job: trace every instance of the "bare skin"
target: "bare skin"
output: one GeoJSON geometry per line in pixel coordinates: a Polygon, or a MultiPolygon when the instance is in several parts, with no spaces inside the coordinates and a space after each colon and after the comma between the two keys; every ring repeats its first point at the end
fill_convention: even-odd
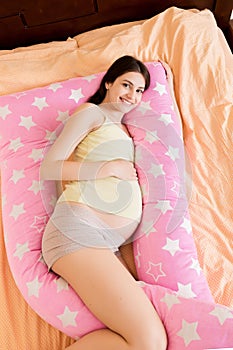
{"type": "MultiPolygon", "coordinates": [[[[136,274],[131,245],[121,246],[122,258],[118,259],[110,249],[84,248],[61,258],[56,261],[51,268],[68,282],[95,316],[105,324],[106,328],[88,334],[66,349],[73,350],[165,350],[167,346],[166,332],[161,321],[158,316],[156,311],[144,292],[136,281],[136,274]]],[[[141,73],[129,72],[117,78],[112,84],[106,84],[107,93],[105,99],[101,105],[95,106],[87,103],[80,107],[66,124],[61,134],[46,156],[41,169],[41,175],[43,179],[59,181],[100,179],[112,176],[125,180],[132,180],[137,181],[137,174],[132,162],[120,159],[104,162],[91,162],[81,163],[69,159],[75,148],[89,132],[101,126],[104,120],[103,115],[107,115],[124,130],[121,120],[124,114],[137,106],[140,102],[145,82],[141,73]]],[[[96,215],[112,227],[122,228],[122,233],[129,237],[137,227],[138,223],[132,219],[102,212],[89,208],[96,215]]]]}
{"type": "Polygon", "coordinates": [[[67,281],[74,289],[94,315],[106,325],[107,329],[95,331],[85,336],[66,349],[73,350],[110,350],[158,350],[166,349],[166,334],[163,326],[153,306],[139,285],[128,271],[111,251],[107,249],[86,248],[65,256],[56,261],[53,266],[53,270],[67,281]]]}

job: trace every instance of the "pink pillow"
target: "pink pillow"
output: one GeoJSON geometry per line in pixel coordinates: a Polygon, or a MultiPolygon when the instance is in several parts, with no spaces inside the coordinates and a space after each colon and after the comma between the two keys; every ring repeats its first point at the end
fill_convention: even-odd
{"type": "MultiPolygon", "coordinates": [[[[77,338],[95,329],[102,328],[103,324],[94,317],[66,282],[48,270],[41,256],[41,240],[45,226],[53,210],[56,199],[54,182],[48,181],[40,181],[39,176],[39,168],[44,155],[60,132],[64,122],[79,104],[83,103],[96,89],[104,73],[73,79],[24,92],[0,97],[0,141],[2,172],[3,220],[7,254],[11,270],[18,287],[29,304],[42,318],[68,335],[77,338]]],[[[138,272],[141,280],[161,285],[177,291],[183,295],[211,300],[210,292],[197,260],[197,255],[187,209],[188,205],[185,193],[184,164],[184,153],[182,140],[181,123],[174,110],[174,106],[167,83],[166,72],[162,63],[147,63],[152,82],[150,88],[145,92],[141,106],[125,117],[125,121],[134,139],[136,147],[136,165],[138,169],[139,180],[144,192],[143,200],[144,206],[143,219],[135,235],[134,248],[138,272]]]]}
{"type": "Polygon", "coordinates": [[[162,64],[158,63],[153,66],[152,84],[149,90],[145,92],[143,101],[140,107],[126,115],[124,120],[134,141],[136,154],[136,165],[143,194],[143,216],[141,222],[134,235],[134,254],[139,279],[151,284],[158,284],[176,291],[184,297],[198,298],[207,301],[214,301],[211,294],[199,263],[188,211],[188,200],[186,194],[185,163],[185,153],[182,135],[182,125],[179,116],[176,112],[176,105],[170,93],[165,70],[160,68],[162,64]]]}

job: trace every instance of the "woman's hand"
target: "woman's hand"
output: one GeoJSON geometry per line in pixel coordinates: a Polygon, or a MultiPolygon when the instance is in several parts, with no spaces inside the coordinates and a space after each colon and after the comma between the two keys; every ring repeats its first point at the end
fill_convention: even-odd
{"type": "Polygon", "coordinates": [[[133,163],[129,161],[120,159],[117,160],[109,161],[104,164],[99,171],[99,174],[96,176],[100,177],[98,178],[111,176],[119,178],[123,180],[137,180],[137,173],[133,163]]]}

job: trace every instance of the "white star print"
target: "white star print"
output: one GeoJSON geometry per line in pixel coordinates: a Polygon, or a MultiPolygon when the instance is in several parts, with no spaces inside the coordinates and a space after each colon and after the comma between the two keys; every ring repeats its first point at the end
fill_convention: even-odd
{"type": "Polygon", "coordinates": [[[166,304],[169,310],[171,309],[173,305],[180,304],[180,302],[178,298],[175,294],[170,294],[166,293],[164,297],[160,300],[166,304]]]}
{"type": "Polygon", "coordinates": [[[189,345],[192,341],[199,340],[201,339],[197,332],[197,330],[198,322],[190,323],[184,320],[182,320],[182,327],[180,331],[176,334],[179,336],[184,339],[185,346],[189,345]]]}
{"type": "Polygon", "coordinates": [[[191,283],[189,283],[185,285],[178,282],[177,285],[178,283],[178,290],[177,294],[178,294],[183,297],[187,298],[191,298],[196,297],[196,295],[192,290],[191,283]]]}
{"type": "Polygon", "coordinates": [[[69,285],[68,284],[64,279],[60,277],[60,278],[55,279],[54,281],[57,286],[57,291],[58,293],[63,290],[67,290],[69,289],[69,285]]]}
{"type": "Polygon", "coordinates": [[[26,92],[22,92],[18,93],[14,95],[17,100],[19,100],[21,97],[26,95],[26,92]]]}
{"type": "Polygon", "coordinates": [[[38,260],[38,261],[47,266],[45,262],[42,254],[41,254],[38,260]]]}
{"type": "Polygon", "coordinates": [[[153,277],[154,281],[157,282],[161,276],[162,277],[166,276],[167,275],[163,272],[162,268],[162,264],[161,263],[155,264],[150,261],[149,262],[149,267],[147,271],[146,270],[146,274],[147,274],[153,277]]]}
{"type": "Polygon", "coordinates": [[[159,138],[157,134],[157,131],[151,132],[147,131],[146,133],[145,140],[149,142],[151,144],[152,144],[156,141],[160,139],[159,138]]]}
{"type": "Polygon", "coordinates": [[[159,84],[161,83],[156,82],[156,86],[157,87],[153,88],[153,90],[158,92],[161,97],[163,94],[167,94],[166,87],[164,84],[159,84]]]}
{"type": "Polygon", "coordinates": [[[58,118],[57,116],[56,120],[62,122],[64,124],[70,116],[69,113],[69,111],[61,112],[63,111],[58,111],[58,118]]]}
{"type": "Polygon", "coordinates": [[[35,162],[43,158],[43,149],[32,149],[32,150],[31,154],[27,157],[33,159],[34,161],[35,162]]]}
{"type": "Polygon", "coordinates": [[[75,319],[78,313],[77,311],[73,312],[66,306],[63,314],[57,316],[61,321],[63,325],[63,327],[73,326],[77,326],[75,319]]]}
{"type": "Polygon", "coordinates": [[[11,178],[9,179],[11,180],[16,184],[19,180],[25,177],[24,172],[24,170],[13,170],[13,174],[11,178]]]}
{"type": "Polygon", "coordinates": [[[34,99],[34,103],[33,101],[32,105],[37,107],[40,111],[44,109],[44,108],[49,106],[46,101],[46,97],[42,97],[42,98],[35,97],[34,99]]]}
{"type": "Polygon", "coordinates": [[[233,312],[231,311],[227,308],[219,306],[215,306],[214,310],[209,313],[211,315],[217,317],[220,324],[223,325],[227,319],[233,319],[233,312]]]}
{"type": "Polygon", "coordinates": [[[140,246],[138,242],[137,245],[137,253],[135,257],[136,264],[139,269],[141,265],[140,262],[140,258],[141,254],[139,248],[140,246]]]}
{"type": "Polygon", "coordinates": [[[143,159],[142,157],[142,153],[140,148],[137,148],[135,154],[135,159],[137,163],[143,159]]]}
{"type": "Polygon", "coordinates": [[[29,227],[36,228],[39,233],[40,233],[44,230],[47,220],[47,216],[36,216],[35,215],[34,220],[31,226],[29,227]]]}
{"type": "Polygon", "coordinates": [[[183,223],[182,222],[181,227],[185,229],[188,234],[191,234],[192,232],[192,227],[190,222],[191,221],[186,218],[184,218],[183,223]]]}
{"type": "Polygon", "coordinates": [[[174,123],[171,117],[171,114],[166,114],[164,113],[160,116],[159,120],[165,124],[166,126],[172,123],[174,123]]]}
{"type": "Polygon", "coordinates": [[[34,296],[38,298],[39,296],[39,291],[43,284],[44,283],[39,282],[38,277],[37,275],[35,278],[35,279],[30,282],[27,282],[26,284],[28,288],[28,295],[29,297],[34,296]]]}
{"type": "Polygon", "coordinates": [[[55,92],[59,89],[62,88],[62,84],[60,83],[52,83],[54,84],[49,84],[51,85],[47,88],[53,91],[54,92],[55,92]]]}
{"type": "Polygon", "coordinates": [[[24,258],[25,253],[29,252],[30,251],[29,246],[29,242],[26,242],[22,244],[17,243],[15,253],[12,255],[19,258],[19,260],[22,260],[23,256],[24,258]]]}
{"type": "Polygon", "coordinates": [[[35,196],[36,195],[42,190],[44,190],[44,188],[43,181],[38,181],[34,180],[33,179],[32,184],[28,189],[30,191],[34,192],[35,196]]]}
{"type": "Polygon", "coordinates": [[[28,130],[30,130],[31,126],[32,127],[37,125],[32,121],[32,116],[28,116],[28,117],[21,116],[20,119],[21,117],[21,123],[20,121],[19,126],[23,126],[24,127],[28,130]]]}
{"type": "Polygon", "coordinates": [[[167,238],[166,241],[166,245],[161,248],[165,250],[166,250],[173,256],[179,251],[181,251],[179,244],[179,240],[172,240],[169,238],[167,238]]]}
{"type": "Polygon", "coordinates": [[[164,154],[170,157],[174,162],[175,160],[180,158],[179,153],[179,149],[177,148],[175,148],[171,146],[169,146],[169,148],[167,152],[164,154]]]}
{"type": "Polygon", "coordinates": [[[157,232],[157,231],[154,227],[153,225],[151,228],[150,226],[149,230],[148,228],[146,232],[145,230],[145,234],[147,238],[148,237],[152,234],[158,233],[157,232]]]}
{"type": "Polygon", "coordinates": [[[18,205],[13,205],[12,210],[10,214],[10,216],[14,217],[15,220],[22,214],[26,212],[23,207],[24,207],[24,203],[22,203],[18,205]]]}
{"type": "Polygon", "coordinates": [[[154,223],[154,221],[150,220],[152,221],[149,221],[143,220],[141,228],[141,230],[143,233],[144,234],[148,237],[151,233],[155,233],[157,232],[155,228],[153,227],[154,223]]]}
{"type": "Polygon", "coordinates": [[[179,186],[180,186],[178,182],[174,181],[173,183],[173,187],[171,188],[171,192],[172,191],[177,194],[176,195],[180,194],[179,193],[179,186]]]}
{"type": "Polygon", "coordinates": [[[2,207],[4,207],[5,206],[7,202],[6,199],[6,195],[2,195],[2,207]]]}
{"type": "Polygon", "coordinates": [[[196,259],[192,258],[192,263],[190,267],[190,268],[195,270],[199,276],[200,276],[200,275],[202,271],[202,270],[199,263],[198,259],[196,259]]]}
{"type": "Polygon", "coordinates": [[[11,149],[15,152],[19,149],[23,147],[24,146],[21,142],[21,140],[19,136],[18,138],[11,140],[10,141],[9,150],[11,150],[11,149]]]}
{"type": "Polygon", "coordinates": [[[7,160],[3,160],[1,164],[2,168],[3,169],[7,169],[8,168],[8,164],[7,160]]]}
{"type": "Polygon", "coordinates": [[[156,209],[158,209],[164,214],[168,211],[173,209],[171,205],[170,206],[170,201],[166,200],[159,200],[155,206],[156,209]]]}
{"type": "Polygon", "coordinates": [[[89,82],[96,78],[96,75],[92,74],[94,75],[90,75],[88,76],[82,77],[82,79],[88,81],[89,82]]]}
{"type": "Polygon", "coordinates": [[[146,101],[141,101],[141,102],[137,109],[138,110],[144,115],[147,111],[152,110],[152,109],[150,105],[150,101],[144,102],[146,101]]]}
{"type": "Polygon", "coordinates": [[[69,98],[70,99],[74,99],[77,104],[81,98],[84,97],[84,96],[81,91],[81,88],[80,88],[77,90],[71,89],[71,94],[69,98]]]}
{"type": "Polygon", "coordinates": [[[163,170],[163,165],[159,164],[161,165],[157,165],[153,163],[152,162],[150,170],[148,172],[152,174],[155,178],[161,175],[165,175],[165,172],[163,170]]]}
{"type": "Polygon", "coordinates": [[[56,131],[54,131],[46,130],[46,134],[45,139],[53,143],[56,139],[57,138],[56,131]]]}
{"type": "Polygon", "coordinates": [[[6,106],[0,107],[0,116],[4,121],[8,115],[12,113],[9,109],[9,105],[4,105],[6,106]]]}
{"type": "Polygon", "coordinates": [[[52,195],[50,200],[49,203],[52,207],[55,207],[55,205],[57,201],[57,197],[53,195],[52,195]]]}

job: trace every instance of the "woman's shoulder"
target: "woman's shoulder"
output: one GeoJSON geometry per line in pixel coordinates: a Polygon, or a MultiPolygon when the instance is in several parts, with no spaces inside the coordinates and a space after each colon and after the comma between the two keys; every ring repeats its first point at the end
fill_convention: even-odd
{"type": "Polygon", "coordinates": [[[98,114],[102,113],[101,112],[101,110],[98,105],[95,104],[90,102],[85,102],[83,103],[76,108],[73,114],[77,114],[82,112],[85,113],[90,113],[94,112],[98,114]]]}
{"type": "Polygon", "coordinates": [[[90,121],[91,123],[98,124],[98,125],[103,123],[105,118],[104,117],[103,113],[99,107],[98,105],[89,102],[85,102],[76,108],[72,115],[72,118],[77,119],[83,119],[87,122],[90,121]]]}

